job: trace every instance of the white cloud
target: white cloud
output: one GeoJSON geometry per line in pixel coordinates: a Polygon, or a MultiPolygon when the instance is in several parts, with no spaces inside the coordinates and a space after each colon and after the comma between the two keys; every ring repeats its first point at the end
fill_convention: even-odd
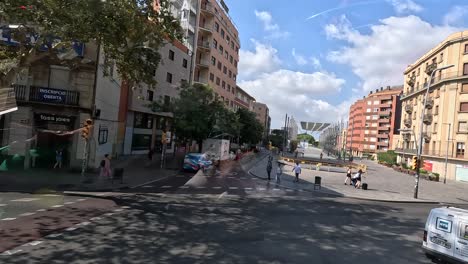
{"type": "Polygon", "coordinates": [[[465,21],[465,19],[468,15],[468,5],[464,5],[466,6],[455,6],[445,15],[443,20],[445,25],[460,26],[462,26],[465,21]]]}
{"type": "Polygon", "coordinates": [[[321,67],[321,63],[319,59],[315,57],[311,57],[310,59],[311,63],[315,69],[321,69],[322,65],[321,67]]]}
{"type": "Polygon", "coordinates": [[[341,49],[332,51],[328,55],[328,59],[333,62],[350,65],[354,73],[363,80],[363,85],[362,89],[366,92],[383,86],[403,83],[403,72],[408,65],[414,62],[420,57],[452,33],[461,30],[457,28],[448,26],[435,26],[428,23],[415,16],[399,17],[391,17],[380,20],[380,24],[371,27],[371,34],[362,34],[358,31],[352,28],[351,24],[343,15],[339,23],[326,25],[325,32],[329,38],[346,41],[348,45],[341,49]]]}
{"type": "Polygon", "coordinates": [[[262,73],[268,73],[276,70],[280,67],[281,61],[277,56],[278,51],[274,48],[272,46],[263,44],[253,39],[251,39],[255,46],[255,52],[240,49],[239,70],[239,80],[248,80],[252,78],[257,76],[262,73]]]}
{"type": "Polygon", "coordinates": [[[299,55],[297,54],[295,49],[293,47],[292,51],[292,55],[298,65],[305,65],[309,62],[301,55],[299,55]]]}
{"type": "Polygon", "coordinates": [[[392,4],[395,10],[398,14],[414,12],[419,12],[423,10],[423,7],[412,0],[386,0],[392,4]]]}
{"type": "Polygon", "coordinates": [[[346,108],[343,104],[337,107],[325,101],[316,98],[320,96],[329,95],[335,95],[341,91],[345,81],[332,74],[325,72],[315,72],[311,73],[297,72],[281,69],[270,73],[264,73],[254,80],[240,82],[239,85],[259,101],[268,105],[272,119],[272,127],[275,128],[280,126],[285,113],[292,115],[299,121],[305,120],[309,121],[326,122],[335,121],[349,110],[349,104],[346,108]]]}
{"type": "Polygon", "coordinates": [[[266,37],[272,39],[287,38],[290,34],[289,32],[283,31],[280,29],[279,25],[273,22],[273,20],[272,16],[269,12],[265,11],[259,11],[255,10],[255,14],[258,19],[263,23],[264,29],[264,30],[270,34],[266,37]]]}

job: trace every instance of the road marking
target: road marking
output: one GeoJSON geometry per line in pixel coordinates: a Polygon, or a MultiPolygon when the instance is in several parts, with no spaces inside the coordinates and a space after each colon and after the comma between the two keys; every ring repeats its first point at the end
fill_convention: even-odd
{"type": "Polygon", "coordinates": [[[239,188],[237,187],[229,187],[229,189],[233,190],[237,190],[239,188]]]}
{"type": "Polygon", "coordinates": [[[172,186],[169,186],[165,185],[167,186],[163,186],[160,188],[172,188],[172,186]]]}
{"type": "Polygon", "coordinates": [[[2,253],[0,255],[12,255],[20,252],[24,250],[19,249],[17,250],[9,250],[2,253]]]}
{"type": "Polygon", "coordinates": [[[91,224],[91,223],[92,222],[87,221],[77,224],[77,226],[85,226],[91,224]]]}
{"type": "Polygon", "coordinates": [[[55,233],[57,234],[52,234],[45,236],[49,238],[54,238],[58,237],[62,235],[62,233],[55,233]]]}
{"type": "Polygon", "coordinates": [[[118,208],[120,209],[115,209],[114,212],[120,212],[124,210],[125,209],[118,208]]]}
{"type": "Polygon", "coordinates": [[[111,216],[115,213],[105,213],[107,214],[103,214],[106,216],[111,216]]]}
{"type": "Polygon", "coordinates": [[[4,218],[0,220],[4,221],[11,221],[17,219],[15,218],[4,218]]]}
{"type": "Polygon", "coordinates": [[[280,189],[276,188],[274,188],[273,191],[280,191],[280,189]]]}
{"type": "Polygon", "coordinates": [[[247,187],[248,188],[243,188],[246,190],[253,190],[253,188],[247,187]]]}
{"type": "Polygon", "coordinates": [[[68,231],[73,231],[79,228],[75,226],[71,227],[68,228],[64,230],[68,231]]]}
{"type": "Polygon", "coordinates": [[[35,211],[39,212],[43,212],[47,210],[45,209],[39,209],[35,211]]]}
{"type": "Polygon", "coordinates": [[[293,190],[291,189],[285,189],[286,192],[293,192],[293,190]]]}
{"type": "Polygon", "coordinates": [[[59,208],[64,206],[62,205],[55,205],[51,207],[55,208],[59,208]]]}
{"type": "Polygon", "coordinates": [[[215,189],[222,189],[222,187],[218,186],[214,187],[211,188],[215,189]]]}
{"type": "Polygon", "coordinates": [[[229,176],[231,177],[226,177],[229,179],[234,179],[236,177],[229,176]]]}
{"type": "Polygon", "coordinates": [[[155,186],[149,185],[145,186],[142,187],[144,188],[153,188],[155,186]]]}
{"type": "Polygon", "coordinates": [[[29,202],[33,201],[40,200],[40,198],[21,198],[23,199],[19,199],[11,200],[11,202],[29,202]]]}
{"type": "Polygon", "coordinates": [[[57,197],[62,195],[52,194],[44,194],[40,196],[53,197],[57,197]]]}
{"type": "Polygon", "coordinates": [[[129,209],[131,207],[127,206],[122,206],[121,208],[125,209],[129,209]]]}
{"type": "Polygon", "coordinates": [[[0,204],[0,207],[5,206],[7,206],[7,204],[0,204]]]}
{"type": "Polygon", "coordinates": [[[87,200],[85,199],[77,199],[78,202],[81,202],[87,200]]]}
{"type": "Polygon", "coordinates": [[[184,189],[188,189],[190,187],[188,186],[182,186],[178,188],[184,189]]]}
{"type": "Polygon", "coordinates": [[[263,188],[260,188],[257,190],[261,191],[265,191],[267,189],[263,188]]]}
{"type": "Polygon", "coordinates": [[[200,186],[196,187],[196,189],[203,189],[207,188],[203,186],[200,186]]]}
{"type": "Polygon", "coordinates": [[[97,221],[102,219],[102,217],[94,217],[89,220],[93,221],[97,221]]]}
{"type": "Polygon", "coordinates": [[[20,216],[29,216],[34,214],[36,213],[30,212],[26,213],[20,214],[20,216]]]}
{"type": "Polygon", "coordinates": [[[34,246],[38,245],[44,242],[42,241],[35,241],[28,243],[29,245],[34,246]]]}
{"type": "Polygon", "coordinates": [[[68,205],[75,203],[76,202],[66,202],[63,204],[68,205]]]}
{"type": "Polygon", "coordinates": [[[218,196],[218,199],[220,199],[224,197],[227,193],[226,191],[224,192],[218,196]]]}

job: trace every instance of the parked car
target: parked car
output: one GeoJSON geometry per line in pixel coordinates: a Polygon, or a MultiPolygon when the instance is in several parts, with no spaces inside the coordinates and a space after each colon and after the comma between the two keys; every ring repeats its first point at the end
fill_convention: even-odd
{"type": "Polygon", "coordinates": [[[190,153],[185,155],[184,160],[183,169],[189,171],[196,171],[210,167],[212,165],[212,161],[208,158],[206,154],[202,153],[190,153]]]}
{"type": "Polygon", "coordinates": [[[422,245],[427,257],[433,260],[440,260],[452,263],[468,263],[468,210],[452,207],[433,208],[428,217],[425,227],[422,245]]]}

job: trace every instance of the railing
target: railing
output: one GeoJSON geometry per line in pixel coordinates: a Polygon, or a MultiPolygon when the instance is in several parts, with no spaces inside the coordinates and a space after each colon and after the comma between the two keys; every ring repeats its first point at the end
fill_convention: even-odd
{"type": "Polygon", "coordinates": [[[390,119],[386,118],[382,118],[377,121],[380,123],[389,123],[390,121],[390,119]]]}
{"type": "Polygon", "coordinates": [[[198,66],[206,68],[209,68],[209,62],[206,60],[199,60],[195,63],[197,63],[197,67],[198,66]]]}
{"type": "Polygon", "coordinates": [[[200,28],[207,32],[212,33],[212,25],[211,25],[207,23],[203,23],[205,24],[200,24],[200,28]]]}
{"type": "MultiPolygon", "coordinates": [[[[434,85],[444,81],[459,78],[468,78],[468,75],[465,75],[457,71],[455,72],[449,72],[440,74],[436,74],[432,80],[431,79],[431,84],[434,85]]],[[[420,85],[413,88],[415,89],[410,89],[410,91],[406,93],[401,95],[402,99],[418,93],[426,89],[426,84],[422,84],[420,85]]]]}
{"type": "Polygon", "coordinates": [[[27,87],[24,85],[13,85],[14,90],[16,99],[18,101],[26,101],[27,87]]]}
{"type": "Polygon", "coordinates": [[[212,15],[214,15],[214,7],[210,4],[202,4],[201,6],[201,10],[208,13],[212,15]]]}
{"type": "Polygon", "coordinates": [[[432,98],[428,98],[426,102],[426,108],[428,109],[432,109],[434,104],[434,100],[432,98]]]}
{"type": "Polygon", "coordinates": [[[386,131],[390,130],[390,127],[382,126],[383,127],[378,127],[378,130],[381,131],[386,131]]]}
{"type": "Polygon", "coordinates": [[[391,115],[391,111],[386,110],[388,111],[383,111],[379,112],[379,115],[382,116],[390,116],[391,115]]]}
{"type": "Polygon", "coordinates": [[[428,132],[423,132],[423,138],[427,144],[428,143],[429,143],[431,138],[431,134],[428,132]]]}
{"type": "Polygon", "coordinates": [[[413,106],[411,105],[405,105],[405,111],[408,113],[412,113],[413,109],[413,106]]]}
{"type": "Polygon", "coordinates": [[[211,45],[209,41],[198,41],[197,46],[198,44],[198,47],[204,48],[209,50],[211,49],[211,45]]]}
{"type": "Polygon", "coordinates": [[[433,71],[437,69],[437,63],[434,62],[430,64],[426,67],[425,72],[427,75],[431,75],[433,72],[433,71]]]}
{"type": "MultiPolygon", "coordinates": [[[[432,157],[445,158],[446,156],[449,158],[464,159],[468,159],[463,156],[465,155],[458,154],[453,152],[452,148],[449,148],[448,156],[447,153],[447,149],[433,150],[423,150],[422,153],[423,156],[428,156],[432,157]]],[[[416,155],[417,153],[417,149],[412,149],[398,148],[394,150],[396,151],[395,152],[403,154],[407,154],[416,155]]]]}
{"type": "Polygon", "coordinates": [[[208,84],[208,79],[206,78],[194,78],[194,81],[195,83],[208,84]]]}
{"type": "Polygon", "coordinates": [[[14,85],[14,88],[17,101],[27,101],[44,103],[66,105],[77,106],[79,105],[80,93],[76,91],[72,91],[59,89],[55,89],[46,87],[30,86],[29,91],[29,96],[27,96],[28,92],[28,87],[24,85],[14,85]]]}
{"type": "Polygon", "coordinates": [[[381,138],[388,139],[389,137],[389,135],[387,134],[379,134],[378,133],[377,138],[381,138]]]}
{"type": "Polygon", "coordinates": [[[377,142],[377,145],[380,146],[385,146],[383,147],[388,146],[389,146],[389,142],[381,141],[377,142]]]}
{"type": "Polygon", "coordinates": [[[432,114],[425,114],[423,118],[423,122],[426,124],[431,124],[433,119],[433,118],[432,114]]]}
{"type": "Polygon", "coordinates": [[[410,127],[412,124],[412,120],[408,118],[409,119],[405,119],[404,121],[404,125],[407,127],[410,127]]]}

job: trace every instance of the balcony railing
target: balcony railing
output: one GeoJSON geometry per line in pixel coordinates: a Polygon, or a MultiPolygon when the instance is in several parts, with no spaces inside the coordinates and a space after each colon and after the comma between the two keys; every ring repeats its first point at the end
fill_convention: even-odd
{"type": "Polygon", "coordinates": [[[211,45],[209,41],[198,41],[197,44],[198,47],[203,49],[210,50],[211,50],[211,45]]]}
{"type": "Polygon", "coordinates": [[[389,142],[384,141],[381,141],[377,142],[377,145],[380,146],[388,147],[389,146],[389,142]]]}
{"type": "MultiPolygon", "coordinates": [[[[447,149],[433,150],[423,150],[422,153],[423,156],[436,157],[441,158],[445,158],[447,155],[448,158],[459,159],[464,159],[466,160],[463,155],[455,153],[452,149],[453,148],[449,148],[448,156],[447,153],[447,149]]],[[[396,153],[410,155],[416,155],[417,153],[417,149],[396,148],[395,151],[396,153]]]]}
{"type": "Polygon", "coordinates": [[[390,116],[391,115],[391,111],[387,110],[388,111],[383,111],[379,112],[379,115],[382,116],[390,116]]]}
{"type": "Polygon", "coordinates": [[[15,85],[14,89],[17,101],[26,101],[44,103],[51,104],[55,104],[75,106],[79,106],[80,93],[76,91],[72,91],[59,89],[55,89],[46,87],[30,86],[28,92],[28,87],[24,85],[15,85]]]}
{"type": "Polygon", "coordinates": [[[378,133],[377,138],[381,138],[388,139],[389,137],[389,135],[387,134],[379,134],[378,133]]]}
{"type": "Polygon", "coordinates": [[[404,120],[404,125],[409,128],[410,126],[411,128],[412,122],[413,121],[409,118],[408,118],[404,120]]]}
{"type": "Polygon", "coordinates": [[[212,31],[212,25],[211,25],[207,23],[203,23],[205,24],[200,24],[200,29],[203,29],[201,30],[207,33],[210,33],[211,35],[212,31]]]}
{"type": "Polygon", "coordinates": [[[402,137],[403,137],[403,141],[408,141],[406,142],[411,141],[411,134],[403,134],[402,137]]]}
{"type": "Polygon", "coordinates": [[[382,118],[377,121],[380,123],[390,123],[390,119],[386,118],[382,118]]]}
{"type": "Polygon", "coordinates": [[[427,125],[430,125],[432,122],[433,118],[432,114],[425,114],[423,118],[423,123],[427,125]]]}
{"type": "Polygon", "coordinates": [[[427,75],[431,75],[433,72],[433,71],[437,69],[437,62],[436,64],[435,62],[430,64],[426,67],[425,72],[427,75]]]}
{"type": "Polygon", "coordinates": [[[195,63],[197,63],[197,66],[204,68],[209,68],[209,61],[205,60],[199,60],[195,63]]]}
{"type": "MultiPolygon", "coordinates": [[[[432,81],[431,79],[431,84],[434,85],[438,84],[438,83],[454,79],[463,78],[468,78],[468,75],[464,75],[463,73],[459,73],[458,71],[453,71],[455,72],[449,72],[440,74],[436,74],[436,75],[432,81]]],[[[401,95],[401,99],[417,94],[423,91],[427,88],[425,83],[410,89],[407,93],[401,95]]]]}
{"type": "Polygon", "coordinates": [[[215,14],[214,11],[214,7],[210,4],[202,4],[201,7],[201,11],[202,11],[206,14],[213,16],[215,14]]]}
{"type": "Polygon", "coordinates": [[[405,105],[405,112],[410,113],[414,112],[413,111],[413,106],[411,105],[405,105]]]}
{"type": "Polygon", "coordinates": [[[194,80],[195,84],[196,83],[207,85],[208,83],[208,79],[206,78],[198,77],[200,78],[195,77],[194,80]]]}
{"type": "Polygon", "coordinates": [[[381,131],[389,131],[390,129],[391,128],[386,126],[385,126],[378,127],[378,130],[381,131]]]}
{"type": "Polygon", "coordinates": [[[417,76],[413,75],[412,76],[411,75],[407,81],[407,84],[411,87],[413,87],[415,83],[416,79],[416,77],[417,76]]]}
{"type": "Polygon", "coordinates": [[[431,139],[431,134],[428,132],[423,132],[423,138],[425,142],[425,143],[429,143],[431,139]]]}
{"type": "Polygon", "coordinates": [[[428,98],[426,102],[426,108],[428,109],[432,109],[434,104],[434,100],[432,98],[428,98]]]}

